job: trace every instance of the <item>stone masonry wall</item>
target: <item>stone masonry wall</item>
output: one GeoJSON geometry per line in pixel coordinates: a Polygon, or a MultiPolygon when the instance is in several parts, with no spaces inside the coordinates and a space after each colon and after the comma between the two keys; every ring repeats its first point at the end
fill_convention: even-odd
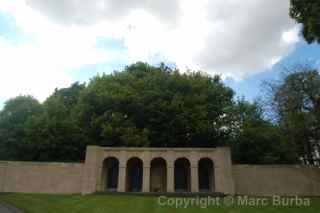
{"type": "Polygon", "coordinates": [[[284,195],[293,196],[320,196],[320,168],[288,165],[233,165],[233,175],[235,186],[235,194],[245,195],[266,196],[279,195],[286,196],[284,195]]]}
{"type": "MultiPolygon", "coordinates": [[[[97,179],[100,173],[91,178],[89,170],[96,171],[97,167],[101,164],[101,160],[108,156],[108,151],[102,149],[96,148],[96,150],[102,153],[100,161],[91,161],[92,164],[87,163],[87,168],[82,163],[50,163],[28,162],[0,161],[0,192],[22,192],[45,193],[61,193],[65,194],[80,193],[89,186],[95,188],[99,186],[97,179]]],[[[232,174],[227,173],[220,169],[219,172],[221,177],[230,178],[234,180],[229,183],[235,183],[230,185],[230,191],[234,186],[234,193],[242,195],[265,196],[277,195],[300,196],[320,196],[320,168],[289,165],[232,165],[232,174]]],[[[225,183],[219,180],[217,188],[221,187],[225,183]]],[[[92,160],[98,156],[92,152],[92,160]]],[[[86,193],[91,193],[95,191],[89,191],[86,193]]],[[[89,162],[90,158],[85,159],[89,162]]]]}
{"type": "Polygon", "coordinates": [[[0,192],[25,192],[48,193],[63,193],[67,194],[74,193],[80,193],[81,191],[82,172],[83,164],[79,163],[50,163],[28,162],[16,162],[12,161],[8,162],[4,161],[0,161],[0,192]]]}

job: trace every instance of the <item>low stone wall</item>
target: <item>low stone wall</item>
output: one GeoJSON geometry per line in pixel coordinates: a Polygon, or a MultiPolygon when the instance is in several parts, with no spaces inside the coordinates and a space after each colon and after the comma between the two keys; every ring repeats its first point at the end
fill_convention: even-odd
{"type": "Polygon", "coordinates": [[[289,196],[320,196],[320,168],[298,166],[286,165],[233,165],[233,175],[235,186],[235,190],[236,194],[245,195],[268,196],[276,195],[289,196]]]}
{"type": "Polygon", "coordinates": [[[28,162],[16,162],[12,161],[8,162],[4,161],[0,162],[0,192],[25,192],[48,193],[81,193],[81,187],[83,164],[79,163],[50,163],[28,162]]]}
{"type": "MultiPolygon", "coordinates": [[[[295,196],[293,195],[306,196],[320,196],[320,168],[287,165],[232,165],[232,173],[234,184],[235,193],[241,195],[263,196],[280,195],[295,196]]],[[[84,164],[78,163],[51,163],[0,161],[0,192],[23,192],[46,193],[62,193],[66,194],[77,193],[81,193],[82,187],[86,180],[83,173],[84,169],[84,164]]]]}
{"type": "Polygon", "coordinates": [[[7,165],[7,163],[1,162],[0,163],[0,192],[4,192],[4,187],[5,183],[4,178],[5,180],[5,173],[7,165]]]}

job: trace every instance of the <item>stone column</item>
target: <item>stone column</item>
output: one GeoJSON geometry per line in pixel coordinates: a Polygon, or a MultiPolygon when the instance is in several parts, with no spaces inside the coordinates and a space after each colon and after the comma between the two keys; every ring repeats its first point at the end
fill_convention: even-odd
{"type": "Polygon", "coordinates": [[[125,165],[121,165],[121,167],[119,164],[119,171],[118,182],[117,191],[120,192],[124,192],[126,191],[125,186],[126,188],[126,167],[125,165]]]}
{"type": "Polygon", "coordinates": [[[174,163],[172,162],[167,162],[167,192],[172,192],[176,191],[174,189],[174,163]]]}
{"type": "Polygon", "coordinates": [[[83,167],[82,184],[82,195],[89,194],[94,192],[97,191],[98,183],[98,173],[100,165],[98,154],[99,152],[99,147],[97,146],[87,146],[86,153],[86,157],[85,162],[83,167]]]}
{"type": "Polygon", "coordinates": [[[234,183],[232,173],[232,168],[231,153],[230,148],[219,148],[218,151],[217,155],[215,157],[214,163],[215,183],[215,191],[217,192],[221,192],[221,193],[233,195],[235,192],[234,183]]]}
{"type": "Polygon", "coordinates": [[[198,165],[191,165],[191,192],[199,192],[199,182],[198,169],[198,165]]]}
{"type": "Polygon", "coordinates": [[[216,165],[215,163],[214,173],[215,177],[215,192],[219,192],[223,193],[225,192],[224,185],[224,180],[222,174],[223,174],[223,170],[221,169],[220,165],[216,165]]]}
{"type": "Polygon", "coordinates": [[[150,164],[146,164],[148,165],[144,165],[143,170],[143,182],[142,191],[145,192],[150,192],[150,164]]]}
{"type": "Polygon", "coordinates": [[[126,181],[127,177],[126,171],[127,173],[127,155],[126,151],[120,151],[118,158],[119,158],[119,171],[118,182],[117,191],[120,192],[125,192],[126,190],[126,181]]]}

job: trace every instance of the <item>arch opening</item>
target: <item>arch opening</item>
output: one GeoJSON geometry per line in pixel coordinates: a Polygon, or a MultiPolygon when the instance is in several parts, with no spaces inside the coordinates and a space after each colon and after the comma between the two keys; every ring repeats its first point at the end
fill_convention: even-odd
{"type": "Polygon", "coordinates": [[[108,157],[110,158],[106,158],[103,163],[102,182],[102,191],[117,191],[118,184],[119,168],[119,160],[113,157],[108,157]]]}
{"type": "Polygon", "coordinates": [[[140,192],[142,191],[143,173],[143,163],[141,159],[135,157],[128,160],[127,165],[127,170],[126,175],[127,173],[126,182],[126,191],[131,192],[140,192]]]}
{"type": "Polygon", "coordinates": [[[150,176],[150,192],[166,192],[167,190],[167,174],[166,161],[162,158],[156,158],[151,161],[150,176]]]}
{"type": "Polygon", "coordinates": [[[207,158],[203,158],[202,160],[201,158],[198,164],[199,185],[199,191],[202,192],[214,192],[214,165],[211,159],[207,158]]]}
{"type": "Polygon", "coordinates": [[[174,170],[174,181],[175,191],[178,192],[190,192],[191,187],[190,176],[190,163],[188,159],[184,158],[180,158],[175,161],[174,170]]]}

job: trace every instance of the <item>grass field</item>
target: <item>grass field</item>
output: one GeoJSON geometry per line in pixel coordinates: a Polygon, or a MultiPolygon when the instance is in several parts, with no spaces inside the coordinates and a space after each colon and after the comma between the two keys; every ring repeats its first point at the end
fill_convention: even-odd
{"type": "MultiPolygon", "coordinates": [[[[223,213],[248,213],[252,212],[275,213],[302,213],[320,213],[320,198],[312,198],[309,207],[298,207],[297,205],[289,207],[279,207],[273,206],[271,200],[269,201],[267,206],[250,207],[248,206],[235,206],[227,207],[226,205],[212,206],[202,209],[200,205],[196,205],[187,208],[170,206],[168,198],[161,197],[162,205],[165,203],[167,206],[162,206],[158,204],[159,197],[136,196],[122,195],[91,195],[87,196],[75,195],[58,195],[36,194],[0,194],[0,200],[13,205],[25,211],[25,213],[163,213],[178,212],[189,213],[223,213]]],[[[220,198],[220,205],[224,198],[220,198]]],[[[171,201],[176,200],[171,198],[171,201]]]]}

